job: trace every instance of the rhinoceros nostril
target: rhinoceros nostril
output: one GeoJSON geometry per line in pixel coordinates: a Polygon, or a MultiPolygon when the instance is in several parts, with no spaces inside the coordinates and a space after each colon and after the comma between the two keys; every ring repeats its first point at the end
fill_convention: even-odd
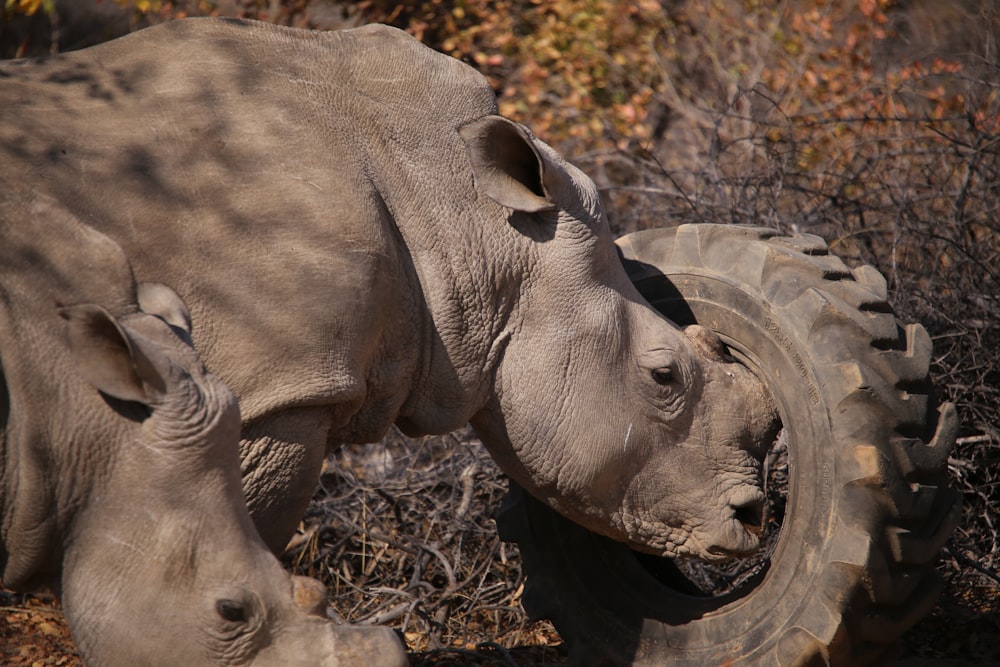
{"type": "Polygon", "coordinates": [[[762,534],[765,521],[765,504],[762,499],[756,498],[737,505],[733,505],[734,513],[734,518],[742,524],[747,531],[759,536],[762,534]]]}

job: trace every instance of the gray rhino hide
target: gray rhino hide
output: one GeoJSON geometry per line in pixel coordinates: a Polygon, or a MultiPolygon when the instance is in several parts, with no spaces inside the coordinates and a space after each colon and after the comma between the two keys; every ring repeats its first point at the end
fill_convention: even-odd
{"type": "Polygon", "coordinates": [[[406,662],[400,643],[389,629],[336,627],[325,619],[326,592],[317,581],[288,576],[257,534],[242,498],[237,451],[239,412],[233,395],[203,367],[186,339],[189,321],[183,305],[169,288],[158,284],[136,286],[128,261],[118,244],[83,224],[59,204],[15,184],[6,188],[0,208],[0,578],[5,586],[26,590],[49,588],[58,594],[80,654],[93,667],[242,664],[259,666],[396,667],[406,662]]]}
{"type": "Polygon", "coordinates": [[[255,521],[272,548],[281,549],[309,500],[329,445],[378,440],[394,422],[409,434],[446,432],[471,421],[506,473],[587,527],[663,554],[744,551],[755,543],[734,518],[737,506],[760,504],[755,464],[736,442],[772,419],[762,406],[751,420],[746,409],[769,404],[745,373],[722,372],[722,356],[708,354],[642,302],[620,267],[594,184],[522,128],[496,117],[495,97],[483,76],[458,61],[435,53],[399,31],[377,25],[339,33],[312,33],[232,20],[190,20],[150,29],[84,52],[0,68],[0,178],[59,196],[76,214],[124,246],[140,280],[161,279],[175,287],[192,309],[198,350],[240,399],[244,422],[242,451],[244,486],[255,521]]]}

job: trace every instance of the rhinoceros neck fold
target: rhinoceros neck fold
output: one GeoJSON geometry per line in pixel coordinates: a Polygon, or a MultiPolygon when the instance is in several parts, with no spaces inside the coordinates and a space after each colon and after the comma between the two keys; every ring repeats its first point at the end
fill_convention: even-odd
{"type": "MultiPolygon", "coordinates": [[[[502,332],[511,313],[517,287],[503,269],[505,257],[495,237],[500,236],[476,216],[462,215],[460,203],[446,201],[439,214],[428,220],[415,217],[413,211],[423,208],[418,184],[413,186],[414,200],[407,206],[391,212],[392,225],[397,229],[412,265],[412,283],[418,287],[416,297],[419,301],[417,320],[421,325],[418,347],[420,364],[411,384],[409,396],[399,411],[397,423],[404,432],[412,435],[447,432],[465,424],[488,401],[492,374],[503,347],[498,341],[504,338],[502,332]]],[[[489,221],[502,231],[503,221],[489,221]]],[[[438,196],[438,205],[450,195],[438,196]]]]}
{"type": "MultiPolygon", "coordinates": [[[[0,578],[5,586],[25,590],[47,587],[57,590],[60,585],[59,572],[63,565],[64,551],[86,498],[107,478],[114,456],[112,435],[89,417],[106,406],[95,390],[76,381],[72,361],[58,351],[59,341],[41,327],[27,338],[22,338],[17,349],[24,357],[3,359],[4,381],[8,392],[0,443],[0,514],[2,518],[0,540],[0,578]]],[[[0,335],[0,354],[8,355],[10,339],[8,331],[0,335]]]]}

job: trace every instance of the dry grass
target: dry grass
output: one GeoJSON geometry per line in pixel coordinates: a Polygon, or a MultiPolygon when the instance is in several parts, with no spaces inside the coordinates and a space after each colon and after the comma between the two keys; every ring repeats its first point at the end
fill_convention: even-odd
{"type": "Polygon", "coordinates": [[[492,517],[506,491],[506,483],[482,445],[467,430],[450,435],[410,440],[395,432],[378,444],[343,446],[328,462],[312,504],[284,559],[293,571],[318,578],[329,586],[334,617],[354,623],[387,625],[398,629],[415,655],[415,664],[440,664],[444,661],[465,664],[512,664],[516,650],[517,664],[559,664],[558,638],[548,623],[530,621],[518,603],[524,584],[516,547],[499,541],[492,517]]]}

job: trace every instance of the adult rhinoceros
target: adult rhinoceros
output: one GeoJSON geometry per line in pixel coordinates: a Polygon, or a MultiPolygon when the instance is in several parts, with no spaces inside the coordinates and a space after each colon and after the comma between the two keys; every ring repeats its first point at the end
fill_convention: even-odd
{"type": "MultiPolygon", "coordinates": [[[[337,33],[314,33],[228,20],[193,20],[160,26],[87,51],[0,68],[0,178],[50,193],[127,249],[139,278],[169,281],[187,300],[199,325],[193,336],[206,361],[237,394],[243,412],[243,483],[252,516],[271,548],[282,549],[307,504],[326,454],[341,442],[378,440],[394,422],[408,434],[441,433],[470,421],[503,470],[534,497],[589,530],[656,557],[691,555],[717,561],[754,550],[763,501],[758,461],[790,403],[770,396],[784,392],[813,397],[805,406],[819,418],[835,411],[779,320],[767,329],[792,361],[778,371],[748,353],[737,363],[709,326],[675,327],[641,296],[622,267],[593,183],[523,127],[496,115],[495,96],[482,75],[393,29],[375,25],[337,33]]],[[[601,662],[609,645],[615,660],[662,661],[676,652],[670,619],[655,603],[630,609],[617,597],[585,601],[559,618],[579,662],[601,662]]],[[[742,653],[707,655],[702,665],[760,652],[811,652],[811,643],[783,641],[784,631],[812,627],[793,604],[776,627],[748,638],[742,653]]],[[[836,517],[832,490],[850,467],[829,465],[816,512],[836,517]]],[[[831,579],[834,597],[850,598],[867,574],[868,562],[846,580],[831,579]]],[[[810,286],[796,269],[787,284],[768,283],[772,294],[784,298],[810,286]]],[[[743,242],[758,236],[735,234],[724,250],[731,267],[741,264],[743,242]]],[[[753,619],[736,613],[723,625],[729,640],[751,626],[753,619]]],[[[819,532],[799,541],[803,557],[834,542],[819,532]]],[[[784,590],[800,601],[825,565],[784,590]]],[[[681,643],[699,640],[700,618],[683,618],[681,643]]],[[[616,568],[574,555],[593,575],[615,578],[616,568]]],[[[926,377],[927,359],[921,351],[908,374],[926,377]]],[[[509,530],[523,542],[539,541],[529,529],[509,530]]],[[[939,471],[940,455],[920,465],[939,471]]],[[[800,519],[825,532],[812,513],[800,519]]],[[[658,262],[642,255],[634,266],[658,262]]],[[[886,505],[873,496],[864,507],[886,505]]],[[[834,636],[818,639],[823,652],[834,636]]]]}
{"type": "Polygon", "coordinates": [[[399,666],[406,663],[400,642],[386,629],[337,628],[324,618],[325,590],[316,580],[289,576],[255,531],[241,495],[238,453],[239,413],[235,398],[221,382],[205,370],[189,343],[185,305],[167,286],[146,283],[137,290],[122,249],[57,206],[38,199],[16,206],[9,191],[0,205],[0,578],[7,587],[25,589],[46,585],[59,593],[73,638],[88,666],[152,665],[399,666]]]}

